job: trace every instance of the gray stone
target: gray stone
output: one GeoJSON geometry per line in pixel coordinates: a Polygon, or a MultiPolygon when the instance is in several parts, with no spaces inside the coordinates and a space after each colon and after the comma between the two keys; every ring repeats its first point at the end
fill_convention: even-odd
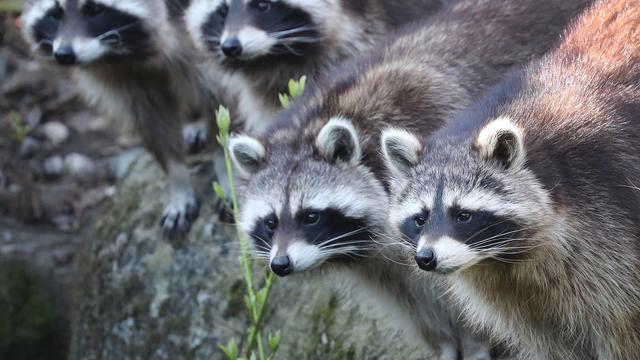
{"type": "MultiPolygon", "coordinates": [[[[212,170],[206,161],[191,168],[196,168],[203,208],[188,237],[173,244],[162,238],[158,222],[168,195],[163,175],[147,154],[135,162],[98,218],[95,227],[84,235],[84,245],[77,255],[80,273],[74,301],[73,330],[70,359],[223,359],[218,345],[246,333],[249,323],[243,303],[244,283],[238,259],[238,247],[232,226],[218,223],[215,214],[214,197],[210,181],[212,170]]],[[[383,322],[365,314],[356,301],[334,289],[317,276],[298,276],[277,281],[274,287],[266,320],[268,333],[282,329],[283,337],[278,359],[420,359],[421,349],[400,335],[382,326],[383,322]]],[[[257,271],[256,277],[261,278],[261,271],[257,271]]]]}

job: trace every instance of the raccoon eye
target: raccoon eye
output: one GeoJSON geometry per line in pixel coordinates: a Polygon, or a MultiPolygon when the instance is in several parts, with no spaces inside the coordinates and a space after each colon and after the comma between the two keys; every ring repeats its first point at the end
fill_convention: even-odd
{"type": "Polygon", "coordinates": [[[264,12],[266,12],[270,10],[271,6],[271,2],[269,1],[259,1],[256,3],[256,7],[259,11],[264,12]]]}
{"type": "Polygon", "coordinates": [[[318,223],[320,218],[320,216],[319,214],[314,212],[310,212],[305,215],[303,219],[305,225],[314,225],[318,223]]]}
{"type": "Polygon", "coordinates": [[[468,223],[472,218],[472,214],[469,212],[463,211],[456,213],[456,221],[460,223],[468,223]]]}
{"type": "Polygon", "coordinates": [[[422,215],[418,215],[414,217],[414,224],[417,226],[415,227],[422,228],[426,223],[426,217],[422,215]]]}
{"type": "Polygon", "coordinates": [[[269,217],[264,220],[264,224],[268,231],[273,232],[274,232],[278,225],[278,222],[276,218],[272,216],[273,217],[269,217]]]}
{"type": "Polygon", "coordinates": [[[217,12],[220,17],[225,18],[228,14],[228,6],[225,2],[218,7],[217,12]]]}
{"type": "Polygon", "coordinates": [[[88,16],[96,16],[104,12],[105,8],[103,5],[92,2],[87,2],[83,9],[83,12],[88,16]]]}

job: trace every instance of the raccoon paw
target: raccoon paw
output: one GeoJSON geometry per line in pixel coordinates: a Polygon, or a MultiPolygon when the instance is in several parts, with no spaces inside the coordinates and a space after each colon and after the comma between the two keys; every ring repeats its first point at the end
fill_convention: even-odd
{"type": "Polygon", "coordinates": [[[209,141],[209,133],[207,123],[203,121],[196,122],[187,124],[183,127],[183,135],[184,141],[187,147],[188,152],[193,154],[202,151],[207,145],[209,141]]]}
{"type": "Polygon", "coordinates": [[[191,224],[199,216],[199,204],[194,195],[184,195],[182,196],[175,196],[173,197],[170,205],[165,208],[161,222],[161,225],[163,229],[164,236],[171,239],[186,235],[190,230],[191,224]]]}

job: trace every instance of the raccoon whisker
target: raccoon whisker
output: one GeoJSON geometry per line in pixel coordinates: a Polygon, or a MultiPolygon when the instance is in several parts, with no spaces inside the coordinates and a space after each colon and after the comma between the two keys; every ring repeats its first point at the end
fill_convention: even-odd
{"type": "Polygon", "coordinates": [[[341,256],[347,256],[351,258],[360,257],[367,257],[364,253],[367,249],[356,247],[348,247],[344,248],[334,249],[327,251],[322,251],[322,255],[327,257],[331,257],[336,255],[341,256]]]}
{"type": "Polygon", "coordinates": [[[529,262],[529,263],[533,261],[529,259],[527,260],[521,260],[507,259],[496,256],[490,256],[490,258],[499,262],[515,265],[521,264],[529,262]]]}
{"type": "Polygon", "coordinates": [[[343,248],[349,246],[361,244],[370,244],[371,242],[367,240],[355,240],[357,241],[353,241],[346,243],[338,243],[332,244],[328,246],[324,246],[323,249],[329,250],[339,248],[343,248]]]}
{"type": "Polygon", "coordinates": [[[257,240],[263,243],[268,250],[271,251],[272,247],[270,243],[261,237],[257,235],[252,235],[252,238],[255,240],[257,240]]]}
{"type": "Polygon", "coordinates": [[[301,26],[303,27],[299,27],[291,28],[286,30],[271,32],[270,31],[269,35],[277,38],[282,38],[288,35],[300,33],[309,31],[313,31],[316,30],[316,26],[301,26]]]}
{"type": "Polygon", "coordinates": [[[377,241],[372,239],[373,242],[377,245],[383,248],[386,248],[392,246],[398,246],[407,247],[413,250],[415,250],[415,246],[413,244],[406,242],[394,240],[396,239],[391,239],[391,237],[388,237],[388,239],[393,241],[385,242],[377,241]]]}
{"type": "Polygon", "coordinates": [[[465,243],[472,239],[476,236],[489,229],[493,227],[503,223],[507,221],[508,220],[504,220],[490,225],[481,229],[473,234],[463,241],[465,243]]]}
{"type": "MultiPolygon", "coordinates": [[[[477,244],[473,244],[472,249],[476,251],[491,251],[496,249],[503,250],[501,249],[520,247],[521,249],[529,246],[518,246],[516,243],[515,246],[509,246],[503,247],[503,245],[508,245],[514,242],[518,242],[526,240],[530,240],[527,238],[508,238],[502,239],[495,240],[489,243],[490,246],[486,248],[482,246],[487,244],[481,244],[478,246],[474,246],[477,244]]],[[[532,245],[534,247],[538,245],[532,245]]]]}
{"type": "Polygon", "coordinates": [[[321,41],[321,39],[320,38],[308,37],[286,37],[288,38],[279,39],[279,43],[281,44],[288,43],[316,43],[321,41]]]}
{"type": "Polygon", "coordinates": [[[362,228],[354,230],[350,232],[345,233],[335,237],[327,240],[317,245],[320,249],[331,243],[344,238],[358,233],[367,230],[367,227],[362,227],[362,228]]]}
{"type": "Polygon", "coordinates": [[[633,183],[633,181],[631,179],[627,178],[627,183],[628,181],[629,185],[624,185],[626,184],[619,185],[620,187],[629,188],[635,190],[640,191],[640,187],[639,187],[633,183]]]}
{"type": "Polygon", "coordinates": [[[96,36],[96,39],[103,43],[112,44],[122,44],[122,35],[119,33],[139,24],[139,20],[122,26],[118,28],[110,30],[100,35],[96,36]]]}
{"type": "Polygon", "coordinates": [[[396,237],[389,235],[383,232],[379,232],[371,231],[375,236],[375,237],[384,239],[389,240],[389,242],[385,241],[383,242],[375,240],[377,239],[372,239],[372,241],[381,246],[386,247],[396,245],[404,246],[405,247],[409,247],[416,250],[416,245],[412,243],[411,239],[405,235],[401,234],[403,240],[399,241],[396,237]]]}
{"type": "MultiPolygon", "coordinates": [[[[518,228],[520,229],[504,232],[482,240],[475,243],[471,244],[471,247],[477,247],[485,244],[489,242],[493,242],[496,238],[504,237],[508,235],[520,232],[529,230],[535,228],[533,227],[529,227],[525,228],[518,228]]],[[[465,242],[468,241],[467,239],[465,242]]]]}
{"type": "Polygon", "coordinates": [[[408,267],[415,267],[415,263],[411,262],[403,262],[400,260],[396,260],[389,257],[385,254],[383,252],[379,251],[376,255],[377,256],[381,256],[387,260],[397,265],[408,267]]]}
{"type": "Polygon", "coordinates": [[[290,46],[291,45],[284,43],[279,44],[283,46],[288,50],[288,51],[297,56],[301,57],[304,55],[303,53],[299,51],[294,49],[294,47],[290,46]]]}

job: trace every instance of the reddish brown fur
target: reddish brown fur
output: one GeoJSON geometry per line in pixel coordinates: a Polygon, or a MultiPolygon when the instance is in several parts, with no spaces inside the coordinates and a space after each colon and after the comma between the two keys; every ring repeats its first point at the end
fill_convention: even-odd
{"type": "Polygon", "coordinates": [[[482,323],[521,346],[534,359],[582,359],[594,357],[605,359],[640,359],[640,211],[640,27],[640,0],[613,0],[599,2],[568,30],[559,49],[508,79],[479,105],[463,116],[473,128],[476,133],[489,121],[501,117],[509,118],[524,130],[527,168],[541,184],[551,199],[550,210],[540,219],[531,219],[540,230],[527,244],[544,245],[526,253],[525,263],[514,265],[489,263],[466,270],[453,283],[469,302],[471,311],[482,323]]]}

